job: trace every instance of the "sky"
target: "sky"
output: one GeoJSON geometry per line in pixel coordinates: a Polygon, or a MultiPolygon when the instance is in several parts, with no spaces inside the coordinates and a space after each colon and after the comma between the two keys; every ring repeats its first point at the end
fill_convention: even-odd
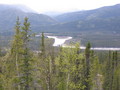
{"type": "Polygon", "coordinates": [[[18,4],[27,5],[25,6],[29,7],[34,10],[40,13],[43,12],[52,12],[50,11],[59,12],[72,11],[77,10],[75,11],[80,10],[88,10],[97,8],[105,6],[115,5],[116,4],[120,4],[120,0],[0,0],[0,4],[18,4]]]}

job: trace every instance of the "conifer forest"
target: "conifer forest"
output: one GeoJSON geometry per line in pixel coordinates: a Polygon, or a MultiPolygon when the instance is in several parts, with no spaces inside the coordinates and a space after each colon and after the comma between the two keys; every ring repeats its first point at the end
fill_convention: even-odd
{"type": "Polygon", "coordinates": [[[14,34],[12,39],[10,43],[11,43],[10,47],[5,51],[7,51],[4,55],[0,46],[0,90],[120,90],[120,52],[118,51],[99,51],[91,50],[92,45],[91,45],[89,41],[86,45],[86,46],[85,50],[82,50],[78,47],[80,47],[80,43],[78,43],[74,44],[74,48],[72,47],[55,47],[48,45],[47,44],[48,41],[44,35],[44,33],[42,33],[38,43],[38,50],[36,51],[32,50],[30,46],[32,44],[33,40],[34,34],[31,29],[31,25],[28,18],[26,16],[23,23],[20,22],[19,18],[17,18],[16,23],[14,29],[14,34]]]}

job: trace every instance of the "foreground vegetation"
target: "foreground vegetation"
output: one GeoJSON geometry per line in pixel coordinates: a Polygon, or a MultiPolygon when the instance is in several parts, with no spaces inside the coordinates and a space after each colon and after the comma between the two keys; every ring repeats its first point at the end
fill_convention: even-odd
{"type": "Polygon", "coordinates": [[[15,30],[15,34],[10,48],[4,56],[1,51],[0,56],[0,90],[120,90],[120,57],[119,52],[114,51],[112,52],[110,51],[106,53],[102,52],[102,54],[97,54],[89,48],[91,48],[90,42],[86,45],[86,49],[84,51],[79,49],[80,46],[79,43],[75,44],[75,48],[63,48],[61,47],[57,48],[57,49],[51,46],[46,45],[45,40],[44,33],[42,33],[39,48],[37,51],[34,51],[30,50],[29,44],[31,41],[31,37],[33,36],[30,32],[30,23],[28,22],[28,18],[24,18],[24,22],[22,27],[21,25],[18,18],[16,22],[15,30]]]}

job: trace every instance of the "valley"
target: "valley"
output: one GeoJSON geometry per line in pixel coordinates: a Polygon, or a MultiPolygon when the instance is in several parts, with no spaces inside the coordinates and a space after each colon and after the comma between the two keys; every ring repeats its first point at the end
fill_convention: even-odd
{"type": "MultiPolygon", "coordinates": [[[[55,46],[60,47],[58,46],[67,47],[65,48],[69,47],[76,48],[70,44],[70,41],[68,45],[64,43],[68,41],[66,40],[72,39],[72,37],[66,37],[66,38],[63,36],[58,36],[60,37],[54,36],[46,36],[49,38],[53,38],[54,40],[53,46],[55,46]]],[[[119,46],[118,48],[116,47],[117,48],[113,47],[93,47],[92,45],[91,50],[98,50],[103,51],[101,50],[106,51],[119,51],[120,50],[119,46]]],[[[85,46],[80,46],[80,49],[85,49],[85,46]]]]}
{"type": "Polygon", "coordinates": [[[120,88],[120,4],[111,6],[107,6],[91,10],[87,10],[54,14],[51,16],[45,14],[35,12],[27,7],[16,5],[0,5],[0,90],[119,90],[120,88]]]}
{"type": "Polygon", "coordinates": [[[51,17],[47,15],[43,14],[39,14],[31,10],[27,8],[23,10],[23,8],[21,9],[19,5],[16,9],[14,8],[18,6],[15,6],[0,5],[0,34],[1,40],[0,42],[3,42],[4,38],[8,38],[9,39],[5,40],[2,46],[10,46],[7,44],[10,44],[12,37],[12,36],[14,33],[14,25],[16,21],[16,18],[19,16],[21,24],[23,22],[23,18],[26,16],[28,17],[30,22],[31,26],[32,33],[40,33],[42,32],[47,33],[51,33],[52,35],[61,36],[69,36],[73,37],[73,39],[69,41],[73,43],[80,42],[81,46],[85,46],[87,42],[91,42],[92,46],[95,47],[120,47],[120,13],[119,8],[120,10],[120,4],[118,4],[113,6],[108,6],[100,8],[93,10],[87,10],[83,11],[71,12],[66,13],[51,17]],[[24,11],[24,10],[28,10],[28,12],[24,11]]]}

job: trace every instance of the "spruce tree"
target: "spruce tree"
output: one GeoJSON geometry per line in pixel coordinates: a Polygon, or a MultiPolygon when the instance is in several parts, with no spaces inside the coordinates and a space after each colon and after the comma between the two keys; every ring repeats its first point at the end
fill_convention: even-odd
{"type": "Polygon", "coordinates": [[[83,90],[84,88],[83,81],[82,83],[84,75],[83,72],[83,63],[82,63],[84,58],[83,55],[83,53],[80,53],[79,45],[78,42],[75,46],[75,48],[60,48],[60,52],[58,57],[56,61],[57,65],[58,78],[58,82],[59,82],[57,86],[59,90],[83,90]]]}
{"type": "Polygon", "coordinates": [[[112,58],[111,51],[109,51],[108,57],[105,62],[105,65],[104,76],[103,89],[106,90],[110,90],[111,86],[110,83],[111,85],[111,64],[112,58]]]}
{"type": "Polygon", "coordinates": [[[44,57],[45,55],[45,40],[44,33],[42,31],[41,38],[41,46],[40,44],[41,53],[44,57]]]}
{"type": "Polygon", "coordinates": [[[116,51],[113,52],[109,51],[109,57],[107,61],[106,61],[104,78],[103,89],[106,90],[118,90],[115,88],[119,88],[119,83],[120,85],[119,81],[119,77],[120,79],[119,75],[118,71],[119,73],[119,65],[118,56],[116,51]]]}
{"type": "Polygon", "coordinates": [[[12,58],[16,61],[13,62],[15,62],[15,66],[16,70],[15,68],[16,71],[14,72],[18,72],[16,74],[17,79],[16,77],[15,83],[18,85],[18,90],[20,90],[20,82],[18,82],[20,78],[20,67],[19,69],[21,61],[20,59],[21,55],[22,43],[21,29],[19,18],[18,16],[17,19],[15,27],[15,33],[12,44],[11,49],[11,54],[12,58]]]}
{"type": "Polygon", "coordinates": [[[22,60],[21,69],[22,75],[21,79],[22,83],[21,81],[24,90],[29,90],[31,85],[32,79],[32,59],[29,48],[30,34],[29,32],[31,31],[30,28],[30,22],[29,24],[28,19],[29,18],[25,17],[22,29],[22,33],[21,31],[22,35],[22,41],[23,45],[22,50],[22,60]]]}
{"type": "Polygon", "coordinates": [[[91,48],[91,44],[89,43],[87,43],[85,51],[85,75],[84,79],[85,79],[84,83],[85,87],[85,90],[90,90],[90,58],[91,50],[90,50],[91,48]]]}

